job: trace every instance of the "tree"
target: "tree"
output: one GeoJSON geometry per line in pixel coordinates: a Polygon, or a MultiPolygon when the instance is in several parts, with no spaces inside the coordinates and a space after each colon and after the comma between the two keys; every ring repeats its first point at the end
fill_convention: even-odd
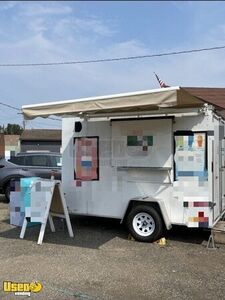
{"type": "Polygon", "coordinates": [[[23,129],[20,125],[16,124],[11,124],[9,122],[4,130],[4,134],[8,134],[10,135],[14,134],[17,135],[21,135],[22,131],[23,133],[23,129]]]}

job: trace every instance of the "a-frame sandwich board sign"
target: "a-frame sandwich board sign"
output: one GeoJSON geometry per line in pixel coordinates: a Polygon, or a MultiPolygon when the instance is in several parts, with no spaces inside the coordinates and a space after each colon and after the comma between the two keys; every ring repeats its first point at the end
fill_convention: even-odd
{"type": "Polygon", "coordinates": [[[29,222],[37,222],[41,224],[41,226],[37,244],[42,244],[47,223],[47,220],[49,220],[50,228],[52,232],[55,232],[55,227],[53,221],[53,216],[57,217],[64,218],[66,221],[68,232],[70,237],[74,237],[73,231],[64,195],[62,191],[61,182],[56,180],[50,180],[40,179],[35,181],[30,191],[31,195],[30,207],[25,207],[25,215],[20,235],[20,238],[24,239],[26,229],[29,222]]]}

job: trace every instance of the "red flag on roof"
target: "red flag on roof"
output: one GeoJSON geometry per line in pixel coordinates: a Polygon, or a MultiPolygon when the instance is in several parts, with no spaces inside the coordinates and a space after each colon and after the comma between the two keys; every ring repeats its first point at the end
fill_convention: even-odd
{"type": "Polygon", "coordinates": [[[154,73],[156,77],[158,82],[159,82],[161,88],[164,88],[169,87],[169,86],[165,84],[165,82],[158,77],[156,73],[154,73]]]}

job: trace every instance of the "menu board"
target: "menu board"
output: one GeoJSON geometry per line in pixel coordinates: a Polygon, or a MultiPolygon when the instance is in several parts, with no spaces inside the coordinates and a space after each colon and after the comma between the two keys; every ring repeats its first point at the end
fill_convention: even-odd
{"type": "Polygon", "coordinates": [[[74,163],[75,167],[74,172],[74,179],[76,180],[83,181],[98,180],[99,176],[98,168],[99,170],[98,161],[98,137],[75,137],[74,140],[75,161],[74,163]]]}
{"type": "Polygon", "coordinates": [[[175,136],[175,157],[176,173],[176,177],[187,176],[193,176],[204,177],[207,175],[206,156],[206,133],[200,133],[196,132],[191,135],[179,135],[175,136]]]}

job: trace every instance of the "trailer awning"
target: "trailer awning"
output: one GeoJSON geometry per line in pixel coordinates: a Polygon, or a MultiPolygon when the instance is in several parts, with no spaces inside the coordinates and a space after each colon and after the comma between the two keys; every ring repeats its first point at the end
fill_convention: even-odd
{"type": "Polygon", "coordinates": [[[133,112],[135,111],[142,112],[150,110],[157,110],[165,108],[194,108],[201,107],[205,101],[192,95],[180,87],[168,87],[170,88],[165,88],[142,91],[110,95],[106,96],[94,97],[70,100],[29,105],[22,106],[22,112],[25,119],[33,119],[37,117],[43,117],[45,118],[51,115],[61,116],[66,115],[94,114],[99,115],[106,113],[114,113],[133,112]]]}

